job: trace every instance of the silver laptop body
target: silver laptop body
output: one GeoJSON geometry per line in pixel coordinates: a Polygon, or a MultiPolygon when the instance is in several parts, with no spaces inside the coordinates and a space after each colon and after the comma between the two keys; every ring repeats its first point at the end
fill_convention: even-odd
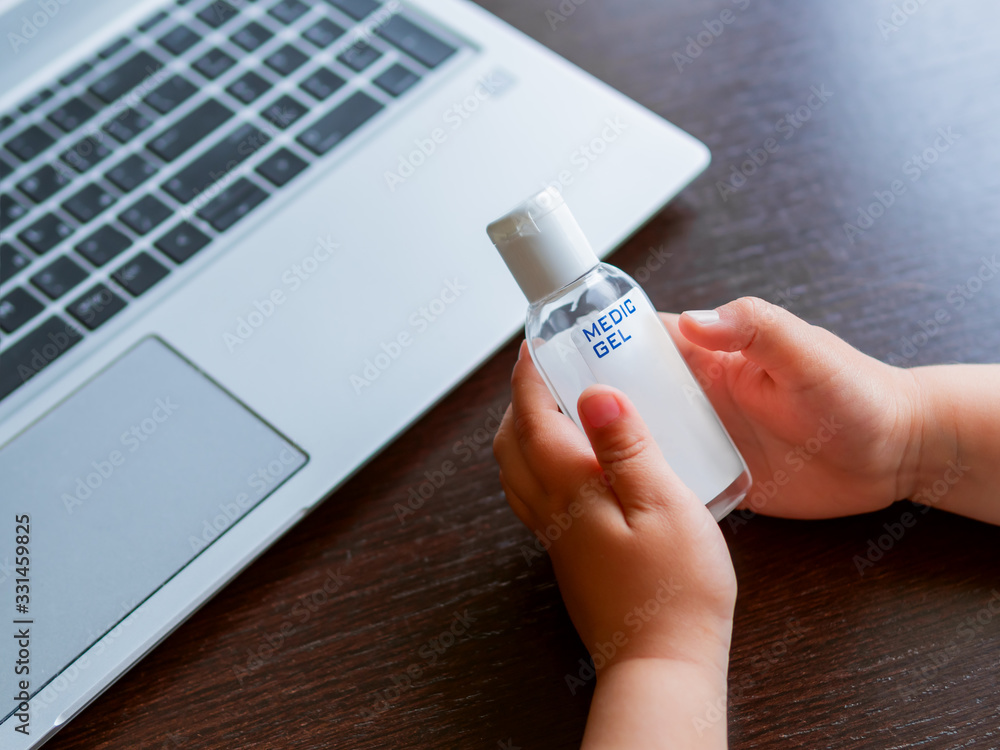
{"type": "Polygon", "coordinates": [[[0,374],[9,392],[0,401],[0,616],[17,637],[0,639],[0,746],[13,749],[39,746],[520,328],[526,303],[485,235],[485,224],[545,184],[559,186],[595,247],[606,255],[705,168],[709,153],[700,143],[464,0],[410,0],[387,3],[363,18],[366,2],[250,2],[169,4],[126,0],[0,2],[0,114],[14,114],[0,134],[6,268],[0,268],[0,374]],[[154,172],[134,187],[124,172],[144,162],[154,172]],[[206,167],[210,150],[234,155],[220,171],[206,167]],[[156,61],[138,82],[126,63],[156,61]],[[301,104],[303,111],[270,107],[284,95],[301,104]],[[108,235],[127,238],[127,248],[102,243],[108,235]],[[231,113],[217,128],[209,121],[222,111],[231,113]],[[185,145],[198,127],[208,134],[185,145]]]}

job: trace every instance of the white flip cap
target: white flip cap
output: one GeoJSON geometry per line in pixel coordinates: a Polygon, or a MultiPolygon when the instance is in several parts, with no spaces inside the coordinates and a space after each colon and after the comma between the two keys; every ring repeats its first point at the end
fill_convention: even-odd
{"type": "Polygon", "coordinates": [[[590,244],[558,190],[551,186],[527,200],[512,211],[487,227],[487,233],[530,303],[534,303],[573,282],[600,263],[590,244]]]}

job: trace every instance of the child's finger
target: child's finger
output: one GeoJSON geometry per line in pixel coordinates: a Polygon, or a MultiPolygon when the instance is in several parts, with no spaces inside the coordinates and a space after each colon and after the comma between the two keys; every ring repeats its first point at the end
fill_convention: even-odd
{"type": "Polygon", "coordinates": [[[683,335],[695,344],[710,350],[732,352],[741,351],[746,358],[763,369],[774,379],[804,387],[829,377],[822,335],[819,330],[780,307],[755,297],[744,297],[710,311],[687,311],[680,316],[678,326],[683,335]]]}
{"type": "Polygon", "coordinates": [[[493,453],[503,473],[506,482],[526,504],[533,505],[540,504],[546,495],[544,489],[527,464],[520,444],[514,432],[513,423],[512,408],[507,409],[493,442],[493,453]]]}
{"type": "Polygon", "coordinates": [[[664,325],[678,349],[692,370],[708,370],[721,356],[716,352],[705,348],[694,343],[682,334],[679,329],[679,314],[660,312],[659,316],[664,325]]]}
{"type": "Polygon", "coordinates": [[[597,459],[611,483],[611,488],[617,497],[628,519],[630,512],[649,510],[670,510],[680,503],[698,501],[667,463],[661,451],[638,412],[625,394],[608,386],[597,385],[589,388],[581,394],[578,404],[580,416],[597,459]]]}
{"type": "Polygon", "coordinates": [[[510,486],[506,480],[503,470],[501,470],[499,476],[499,480],[503,489],[509,505],[514,513],[523,524],[530,529],[534,528],[535,520],[532,510],[527,504],[510,486]]]}
{"type": "Polygon", "coordinates": [[[586,439],[568,417],[560,412],[559,408],[537,370],[525,346],[522,346],[520,358],[515,365],[512,377],[512,402],[513,432],[520,446],[528,468],[550,495],[557,495],[569,478],[578,476],[592,467],[591,451],[586,439]]]}

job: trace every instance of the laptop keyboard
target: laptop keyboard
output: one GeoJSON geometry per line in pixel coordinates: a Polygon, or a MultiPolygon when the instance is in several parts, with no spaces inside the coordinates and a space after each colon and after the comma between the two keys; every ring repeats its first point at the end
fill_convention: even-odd
{"type": "Polygon", "coordinates": [[[375,0],[179,0],[40,91],[0,119],[0,399],[6,397],[105,323],[128,315],[135,302],[193,256],[210,251],[213,241],[360,131],[382,117],[457,54],[460,44],[393,3],[384,6],[375,0]]]}

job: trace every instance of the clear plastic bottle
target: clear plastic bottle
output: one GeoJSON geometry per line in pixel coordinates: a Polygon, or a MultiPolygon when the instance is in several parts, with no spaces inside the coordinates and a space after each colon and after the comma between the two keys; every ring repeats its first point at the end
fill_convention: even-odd
{"type": "Polygon", "coordinates": [[[560,194],[553,187],[539,193],[488,227],[490,237],[529,300],[525,332],[531,356],[562,411],[582,429],[576,406],[581,392],[596,383],[614,386],[626,394],[642,416],[669,464],[719,521],[744,499],[752,483],[748,468],[641,287],[620,269],[600,262],[560,194]]]}

